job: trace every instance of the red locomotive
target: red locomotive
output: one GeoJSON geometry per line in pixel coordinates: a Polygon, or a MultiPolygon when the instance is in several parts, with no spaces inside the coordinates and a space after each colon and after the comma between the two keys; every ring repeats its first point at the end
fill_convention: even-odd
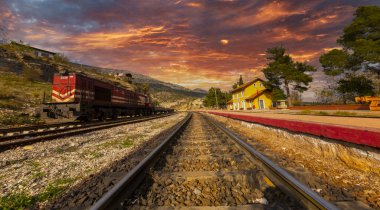
{"type": "Polygon", "coordinates": [[[115,118],[119,116],[148,115],[174,111],[169,109],[154,107],[150,99],[147,95],[139,93],[96,79],[77,73],[63,73],[54,75],[52,87],[52,102],[43,104],[41,115],[43,119],[49,120],[72,121],[76,120],[87,121],[95,119],[115,118]]]}

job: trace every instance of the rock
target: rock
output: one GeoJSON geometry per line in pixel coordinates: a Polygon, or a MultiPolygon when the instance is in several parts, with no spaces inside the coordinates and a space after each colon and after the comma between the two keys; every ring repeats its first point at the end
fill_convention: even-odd
{"type": "Polygon", "coordinates": [[[194,188],[193,192],[195,193],[193,194],[200,195],[201,193],[201,192],[198,188],[194,188]]]}
{"type": "Polygon", "coordinates": [[[269,204],[268,203],[267,199],[265,198],[256,198],[258,199],[254,199],[253,202],[254,203],[259,203],[265,205],[269,204]]]}

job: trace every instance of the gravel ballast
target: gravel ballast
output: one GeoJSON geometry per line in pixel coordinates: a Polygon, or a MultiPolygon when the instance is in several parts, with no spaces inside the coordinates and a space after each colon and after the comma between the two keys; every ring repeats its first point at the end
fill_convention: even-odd
{"type": "Polygon", "coordinates": [[[325,199],[347,208],[368,207],[380,209],[380,170],[379,151],[371,148],[358,148],[338,142],[313,136],[294,133],[284,130],[218,116],[207,114],[209,116],[217,120],[242,137],[257,150],[264,154],[282,167],[287,169],[294,176],[302,182],[321,195],[325,199]]]}
{"type": "Polygon", "coordinates": [[[36,143],[29,146],[20,147],[0,153],[0,180],[1,184],[0,195],[0,209],[8,207],[12,204],[22,207],[28,207],[38,203],[37,208],[43,207],[48,201],[56,198],[68,191],[73,187],[92,177],[137,150],[144,150],[143,144],[152,141],[162,132],[174,126],[186,116],[186,113],[179,113],[168,117],[161,118],[139,123],[126,125],[98,131],[76,136],[49,141],[36,143]],[[16,203],[22,201],[21,205],[16,203]]]}

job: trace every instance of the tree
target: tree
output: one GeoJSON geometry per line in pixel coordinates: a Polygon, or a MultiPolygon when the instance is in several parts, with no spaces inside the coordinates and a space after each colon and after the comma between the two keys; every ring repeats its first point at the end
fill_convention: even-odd
{"type": "Polygon", "coordinates": [[[358,76],[353,74],[349,74],[346,78],[339,80],[337,90],[342,96],[343,100],[343,103],[347,103],[347,99],[352,99],[356,97],[354,96],[359,96],[372,95],[374,94],[373,89],[374,89],[372,81],[365,77],[366,76],[360,75],[358,76]]]}
{"type": "Polygon", "coordinates": [[[276,96],[275,100],[277,100],[283,96],[281,87],[284,87],[289,106],[292,106],[290,95],[292,90],[302,93],[303,91],[307,90],[310,82],[312,82],[312,77],[306,73],[316,71],[315,67],[314,67],[302,62],[294,62],[290,56],[290,55],[285,54],[285,48],[281,47],[275,47],[267,49],[267,58],[269,62],[263,72],[265,76],[268,81],[264,83],[265,87],[272,91],[272,92],[276,92],[276,96]]]}
{"type": "Polygon", "coordinates": [[[342,46],[342,49],[335,49],[324,54],[319,59],[326,75],[333,77],[338,77],[336,88],[337,91],[341,96],[345,104],[347,100],[353,100],[355,96],[373,93],[374,88],[373,81],[364,75],[369,73],[376,75],[380,82],[380,7],[376,6],[362,6],[357,9],[354,15],[353,22],[344,28],[342,36],[336,42],[342,46]],[[365,87],[352,87],[359,84],[366,84],[365,87]]]}
{"type": "Polygon", "coordinates": [[[345,48],[346,51],[353,51],[352,55],[359,61],[363,61],[380,62],[380,7],[376,6],[360,6],[356,11],[354,15],[355,16],[353,22],[343,29],[343,35],[336,41],[345,48]]]}
{"type": "Polygon", "coordinates": [[[238,82],[238,84],[239,86],[244,84],[243,79],[241,74],[238,82]]]}
{"type": "Polygon", "coordinates": [[[209,89],[209,90],[203,101],[204,106],[207,107],[225,107],[228,101],[231,100],[232,96],[230,93],[224,92],[221,91],[220,88],[215,88],[213,87],[209,89]]]}
{"type": "Polygon", "coordinates": [[[334,102],[335,98],[334,90],[333,90],[329,88],[324,88],[326,89],[319,89],[315,91],[316,98],[316,102],[323,104],[330,104],[334,102]]]}
{"type": "Polygon", "coordinates": [[[233,84],[232,89],[235,89],[239,86],[244,84],[244,82],[242,76],[243,75],[240,75],[239,80],[237,82],[233,84]]]}

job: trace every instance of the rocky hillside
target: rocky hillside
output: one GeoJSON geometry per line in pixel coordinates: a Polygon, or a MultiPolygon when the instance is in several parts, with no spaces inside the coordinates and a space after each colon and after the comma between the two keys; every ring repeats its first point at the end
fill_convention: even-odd
{"type": "MultiPolygon", "coordinates": [[[[156,93],[167,92],[171,93],[175,95],[182,96],[185,98],[189,97],[192,98],[200,98],[204,97],[207,92],[207,91],[201,89],[197,89],[191,90],[182,86],[166,82],[161,81],[148,76],[136,73],[132,71],[126,70],[121,70],[104,68],[89,66],[85,66],[86,68],[93,69],[99,72],[111,75],[121,75],[131,74],[133,78],[133,83],[142,84],[149,84],[151,93],[155,96],[159,98],[159,94],[156,93]]],[[[165,102],[167,101],[161,100],[161,102],[165,102]]]]}
{"type": "Polygon", "coordinates": [[[0,46],[0,128],[2,124],[22,124],[22,122],[29,124],[30,119],[25,116],[32,114],[36,107],[39,107],[43,100],[44,95],[46,95],[46,99],[50,99],[51,87],[51,82],[53,74],[66,70],[73,72],[81,72],[93,77],[109,81],[135,91],[148,91],[155,102],[161,106],[173,108],[184,105],[193,100],[204,97],[205,94],[200,90],[191,90],[178,85],[160,81],[147,76],[135,73],[131,71],[110,69],[102,68],[71,63],[68,59],[60,55],[56,55],[52,58],[38,57],[34,55],[33,51],[26,46],[9,44],[0,46]],[[124,76],[119,76],[129,74],[133,77],[132,83],[124,76]]]}

